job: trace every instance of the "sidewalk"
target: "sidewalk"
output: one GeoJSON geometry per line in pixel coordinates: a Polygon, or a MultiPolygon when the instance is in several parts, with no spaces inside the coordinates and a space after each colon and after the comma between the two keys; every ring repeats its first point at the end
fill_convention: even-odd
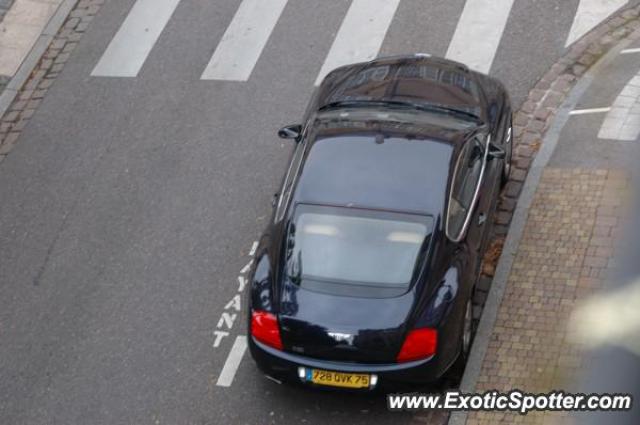
{"type": "MultiPolygon", "coordinates": [[[[613,50],[604,60],[604,64],[587,75],[589,83],[569,94],[555,119],[561,122],[547,132],[542,149],[548,149],[546,159],[536,158],[537,163],[544,162],[538,176],[529,175],[522,193],[510,232],[513,250],[506,246],[502,256],[512,256],[501,299],[497,299],[494,327],[487,338],[485,355],[475,367],[479,369],[474,387],[464,389],[482,393],[489,390],[505,391],[519,389],[527,392],[542,393],[560,389],[570,392],[579,392],[580,373],[590,367],[582,350],[568,332],[567,325],[576,306],[603,287],[615,269],[614,246],[622,234],[625,198],[630,182],[630,171],[637,156],[638,132],[629,137],[630,129],[640,129],[640,113],[634,109],[640,100],[640,81],[636,77],[640,71],[640,42],[626,46],[625,55],[613,50]],[[618,126],[625,131],[612,131],[612,125],[618,126]],[[518,213],[523,221],[518,224],[518,213]],[[620,111],[621,102],[626,106],[620,111]]],[[[578,424],[568,413],[536,412],[524,416],[514,413],[471,412],[467,415],[466,425],[521,424],[578,424]]],[[[450,423],[463,423],[464,415],[457,415],[450,423]]]]}
{"type": "Polygon", "coordinates": [[[6,14],[1,12],[0,35],[0,74],[5,80],[13,77],[45,27],[63,0],[2,0],[0,4],[0,10],[7,10],[6,14]]]}

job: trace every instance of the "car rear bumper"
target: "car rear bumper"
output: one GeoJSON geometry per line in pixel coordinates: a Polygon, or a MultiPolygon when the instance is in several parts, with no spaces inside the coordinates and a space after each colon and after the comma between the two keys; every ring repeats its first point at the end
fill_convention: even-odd
{"type": "Polygon", "coordinates": [[[257,341],[253,337],[249,337],[249,346],[251,354],[260,369],[267,375],[275,379],[312,385],[303,379],[299,377],[299,368],[312,369],[318,369],[338,372],[357,373],[376,375],[377,381],[370,389],[395,386],[399,384],[427,384],[436,382],[442,376],[442,372],[445,370],[435,356],[422,360],[412,362],[388,364],[365,364],[330,361],[310,358],[274,349],[257,341]]]}

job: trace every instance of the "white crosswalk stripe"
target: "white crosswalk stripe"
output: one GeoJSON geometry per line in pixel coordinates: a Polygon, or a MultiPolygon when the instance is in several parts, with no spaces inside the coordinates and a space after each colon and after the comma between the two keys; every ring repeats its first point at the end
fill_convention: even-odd
{"type": "Polygon", "coordinates": [[[286,5],[288,0],[243,0],[231,23],[228,27],[210,61],[203,73],[201,78],[205,80],[221,80],[244,81],[248,80],[280,16],[286,5]]]}
{"type": "Polygon", "coordinates": [[[156,42],[180,1],[181,0],[137,0],[127,17],[112,40],[91,74],[95,76],[114,77],[136,77],[156,42]]]}
{"type": "Polygon", "coordinates": [[[490,70],[509,16],[514,0],[467,0],[452,40],[447,51],[446,57],[450,59],[464,63],[472,69],[486,73],[490,70]]]}
{"type": "MultiPolygon", "coordinates": [[[[248,81],[289,0],[242,0],[239,7],[201,75],[202,80],[248,81]]],[[[137,0],[92,72],[92,76],[121,77],[136,77],[176,8],[181,0],[137,0]]],[[[317,86],[330,70],[346,64],[374,59],[378,55],[401,0],[353,0],[332,43],[315,81],[317,86]]],[[[464,63],[472,69],[486,73],[490,72],[513,8],[514,0],[466,0],[465,4],[446,52],[447,58],[464,63]]],[[[566,40],[568,46],[624,5],[629,0],[580,0],[566,40]]],[[[427,39],[423,50],[430,50],[427,39]]]]}
{"type": "Polygon", "coordinates": [[[320,83],[326,74],[337,67],[351,63],[370,60],[376,57],[384,40],[387,30],[390,25],[400,0],[353,0],[318,76],[316,80],[316,86],[320,83]]]}
{"type": "Polygon", "coordinates": [[[617,97],[606,116],[599,131],[598,138],[605,139],[629,141],[636,141],[640,135],[640,72],[628,82],[617,97]]]}
{"type": "Polygon", "coordinates": [[[626,4],[628,0],[580,0],[565,46],[569,46],[617,10],[626,4]]]}

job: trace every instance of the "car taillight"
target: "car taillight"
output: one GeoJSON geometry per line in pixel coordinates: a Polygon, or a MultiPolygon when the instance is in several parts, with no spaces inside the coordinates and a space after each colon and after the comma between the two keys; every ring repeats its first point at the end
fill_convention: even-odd
{"type": "Polygon", "coordinates": [[[413,361],[429,357],[435,354],[437,345],[437,332],[435,329],[427,328],[421,328],[419,329],[415,329],[409,332],[397,357],[397,362],[406,362],[413,361]]]}
{"type": "Polygon", "coordinates": [[[252,311],[251,330],[251,334],[259,341],[271,347],[281,350],[283,349],[277,317],[270,313],[262,311],[252,311]]]}

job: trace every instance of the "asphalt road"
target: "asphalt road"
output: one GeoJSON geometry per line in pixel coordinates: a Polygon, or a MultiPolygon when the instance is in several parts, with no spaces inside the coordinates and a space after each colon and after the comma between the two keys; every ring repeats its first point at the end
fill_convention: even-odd
{"type": "MultiPolygon", "coordinates": [[[[287,3],[247,81],[201,80],[201,76],[241,1],[180,1],[135,78],[96,77],[90,75],[132,7],[134,0],[110,0],[103,7],[22,135],[20,143],[0,165],[0,424],[158,424],[371,423],[408,424],[411,415],[387,412],[385,399],[312,391],[280,386],[262,378],[246,352],[229,387],[216,385],[236,336],[245,335],[244,310],[237,312],[232,302],[239,289],[238,275],[250,259],[249,252],[270,214],[270,201],[282,176],[292,146],[274,137],[279,126],[298,121],[350,3],[345,0],[318,1],[298,0],[287,3]],[[228,332],[214,347],[216,330],[228,332]]],[[[513,2],[489,72],[505,82],[517,107],[539,78],[563,52],[579,1],[525,0],[513,2]]],[[[381,56],[415,51],[446,55],[465,1],[401,0],[380,49],[381,56]]]]}

